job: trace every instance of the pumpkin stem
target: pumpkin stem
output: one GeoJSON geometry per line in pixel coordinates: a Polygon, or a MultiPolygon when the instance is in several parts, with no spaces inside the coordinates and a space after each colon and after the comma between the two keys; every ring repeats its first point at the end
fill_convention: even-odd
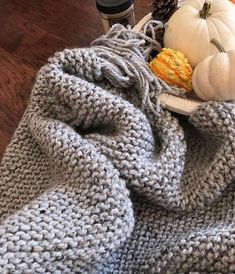
{"type": "Polygon", "coordinates": [[[213,38],[210,42],[217,48],[219,52],[226,52],[224,48],[220,43],[221,42],[219,42],[215,39],[213,38]]]}
{"type": "Polygon", "coordinates": [[[209,10],[210,12],[211,5],[211,1],[207,0],[206,0],[204,4],[202,9],[199,14],[201,15],[199,16],[203,19],[208,19],[206,18],[210,16],[209,10]]]}

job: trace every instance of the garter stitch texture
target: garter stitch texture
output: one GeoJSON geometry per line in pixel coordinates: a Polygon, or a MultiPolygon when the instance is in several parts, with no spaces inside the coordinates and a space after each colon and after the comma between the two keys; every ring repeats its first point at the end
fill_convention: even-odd
{"type": "Polygon", "coordinates": [[[173,90],[153,76],[144,61],[145,44],[144,35],[132,33],[117,24],[107,35],[96,40],[89,49],[67,49],[56,54],[40,71],[33,89],[29,105],[17,130],[5,153],[0,170],[0,274],[69,273],[114,273],[118,274],[143,273],[235,273],[235,226],[234,222],[235,188],[234,184],[235,168],[235,105],[227,103],[205,103],[194,112],[189,119],[170,113],[158,101],[158,93],[173,90]]]}

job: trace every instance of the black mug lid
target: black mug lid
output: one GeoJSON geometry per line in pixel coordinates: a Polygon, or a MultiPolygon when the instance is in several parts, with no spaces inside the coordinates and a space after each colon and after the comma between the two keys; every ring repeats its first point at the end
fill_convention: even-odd
{"type": "Polygon", "coordinates": [[[96,0],[96,5],[98,10],[103,13],[109,14],[113,14],[122,12],[129,8],[133,3],[133,0],[96,0]]]}

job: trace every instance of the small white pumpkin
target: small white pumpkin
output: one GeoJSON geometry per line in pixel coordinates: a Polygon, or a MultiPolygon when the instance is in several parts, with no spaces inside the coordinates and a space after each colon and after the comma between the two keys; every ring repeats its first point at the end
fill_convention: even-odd
{"type": "Polygon", "coordinates": [[[217,53],[216,49],[210,43],[211,39],[214,38],[222,44],[225,49],[228,50],[235,48],[235,5],[231,2],[227,0],[186,0],[180,8],[173,14],[168,23],[164,36],[164,46],[184,53],[184,54],[193,68],[195,68],[198,63],[209,56],[217,53]]]}
{"type": "Polygon", "coordinates": [[[204,60],[198,64],[193,73],[193,78],[192,80],[193,84],[193,88],[198,97],[205,101],[226,101],[235,100],[235,79],[234,75],[235,61],[235,48],[227,52],[226,53],[224,49],[219,42],[212,38],[211,43],[221,52],[216,55],[209,56],[204,60]]]}

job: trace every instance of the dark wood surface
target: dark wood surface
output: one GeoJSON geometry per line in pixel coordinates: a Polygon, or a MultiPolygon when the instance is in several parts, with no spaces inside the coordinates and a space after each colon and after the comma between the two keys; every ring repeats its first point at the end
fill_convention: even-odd
{"type": "MultiPolygon", "coordinates": [[[[0,161],[3,153],[19,122],[25,109],[37,71],[55,51],[61,50],[67,47],[88,47],[91,41],[103,33],[101,21],[95,6],[95,0],[0,0],[0,161]]],[[[148,0],[135,0],[135,12],[137,21],[150,11],[148,0]]]]}

